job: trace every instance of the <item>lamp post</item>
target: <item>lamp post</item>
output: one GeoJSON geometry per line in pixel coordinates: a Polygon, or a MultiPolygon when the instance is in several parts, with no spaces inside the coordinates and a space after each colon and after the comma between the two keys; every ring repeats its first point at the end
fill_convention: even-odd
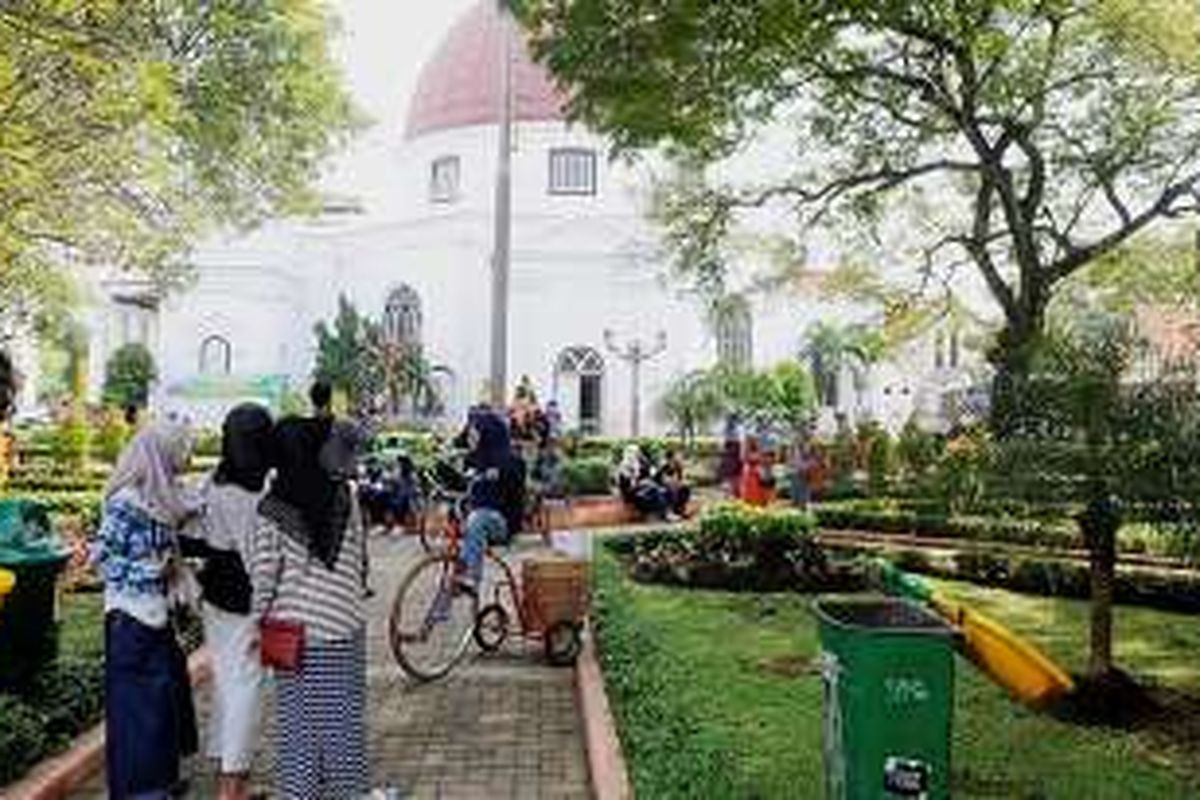
{"type": "Polygon", "coordinates": [[[500,107],[497,175],[495,201],[494,247],[491,266],[492,270],[490,366],[490,399],[495,408],[502,408],[506,400],[508,332],[509,282],[511,247],[511,185],[512,81],[510,12],[507,0],[497,0],[501,41],[500,50],[500,107]]]}
{"type": "Polygon", "coordinates": [[[623,346],[618,345],[616,337],[613,331],[605,329],[604,334],[605,343],[610,352],[629,364],[631,369],[630,432],[631,437],[635,438],[639,436],[640,422],[640,379],[641,365],[663,353],[667,346],[667,337],[665,331],[659,331],[653,343],[648,345],[639,339],[632,339],[623,346]]]}

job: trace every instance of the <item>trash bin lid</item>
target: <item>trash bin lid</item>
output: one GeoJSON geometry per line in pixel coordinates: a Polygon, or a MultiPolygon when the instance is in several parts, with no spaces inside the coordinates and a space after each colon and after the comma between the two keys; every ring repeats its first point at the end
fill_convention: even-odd
{"type": "Polygon", "coordinates": [[[882,597],[820,598],[814,604],[814,612],[825,624],[863,634],[877,633],[900,634],[908,633],[924,635],[954,635],[955,630],[939,617],[919,605],[906,600],[882,597]]]}
{"type": "Polygon", "coordinates": [[[69,552],[55,532],[45,506],[33,501],[24,499],[0,500],[0,565],[11,567],[40,564],[62,560],[69,556],[69,552]]]}

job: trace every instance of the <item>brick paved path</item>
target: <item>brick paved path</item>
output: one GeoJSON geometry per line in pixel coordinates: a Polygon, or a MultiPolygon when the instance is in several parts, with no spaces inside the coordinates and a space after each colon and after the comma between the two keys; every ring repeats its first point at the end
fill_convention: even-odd
{"type": "MultiPolygon", "coordinates": [[[[404,798],[514,800],[582,800],[590,796],[581,726],[575,700],[573,670],[550,668],[539,661],[538,651],[513,641],[498,656],[475,658],[443,681],[425,685],[411,685],[393,662],[387,647],[385,632],[388,607],[400,578],[422,553],[415,540],[375,538],[372,543],[372,583],[378,592],[370,605],[369,654],[369,739],[374,786],[396,786],[404,798]]],[[[269,708],[263,714],[267,729],[254,768],[256,786],[271,795],[272,714],[269,708]]],[[[193,798],[208,798],[216,796],[205,763],[197,764],[193,798]]],[[[73,796],[79,799],[104,797],[101,777],[73,796]]],[[[201,689],[197,698],[203,708],[207,689],[201,689]]]]}

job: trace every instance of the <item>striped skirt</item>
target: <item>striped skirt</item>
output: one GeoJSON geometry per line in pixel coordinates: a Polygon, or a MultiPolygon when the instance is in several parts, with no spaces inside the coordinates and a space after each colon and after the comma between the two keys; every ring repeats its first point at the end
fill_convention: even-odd
{"type": "Polygon", "coordinates": [[[339,800],[362,797],[369,792],[368,760],[366,744],[366,654],[365,635],[361,632],[351,639],[335,641],[308,640],[301,665],[297,671],[276,673],[277,694],[276,715],[277,738],[276,783],[278,796],[295,800],[339,800]]]}

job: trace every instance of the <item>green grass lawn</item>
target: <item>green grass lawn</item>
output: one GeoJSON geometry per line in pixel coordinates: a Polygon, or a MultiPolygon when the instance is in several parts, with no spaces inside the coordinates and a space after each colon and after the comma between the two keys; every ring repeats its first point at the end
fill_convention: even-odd
{"type": "MultiPolygon", "coordinates": [[[[818,649],[816,628],[808,610],[812,598],[793,595],[764,596],[681,590],[633,584],[605,548],[597,548],[597,603],[602,659],[626,757],[638,798],[822,798],[821,681],[809,666],[818,649]]],[[[955,798],[1119,800],[1164,800],[1200,797],[1200,783],[1188,779],[1200,762],[1194,750],[1171,744],[1159,734],[1136,734],[1071,724],[1025,710],[963,660],[957,660],[953,766],[955,798]]],[[[1119,609],[1117,620],[1117,658],[1125,668],[1161,684],[1200,695],[1200,625],[1191,617],[1137,609],[1119,609]]],[[[947,582],[945,589],[1032,638],[1071,669],[1081,669],[1086,660],[1086,604],[1028,597],[947,582]]]]}

